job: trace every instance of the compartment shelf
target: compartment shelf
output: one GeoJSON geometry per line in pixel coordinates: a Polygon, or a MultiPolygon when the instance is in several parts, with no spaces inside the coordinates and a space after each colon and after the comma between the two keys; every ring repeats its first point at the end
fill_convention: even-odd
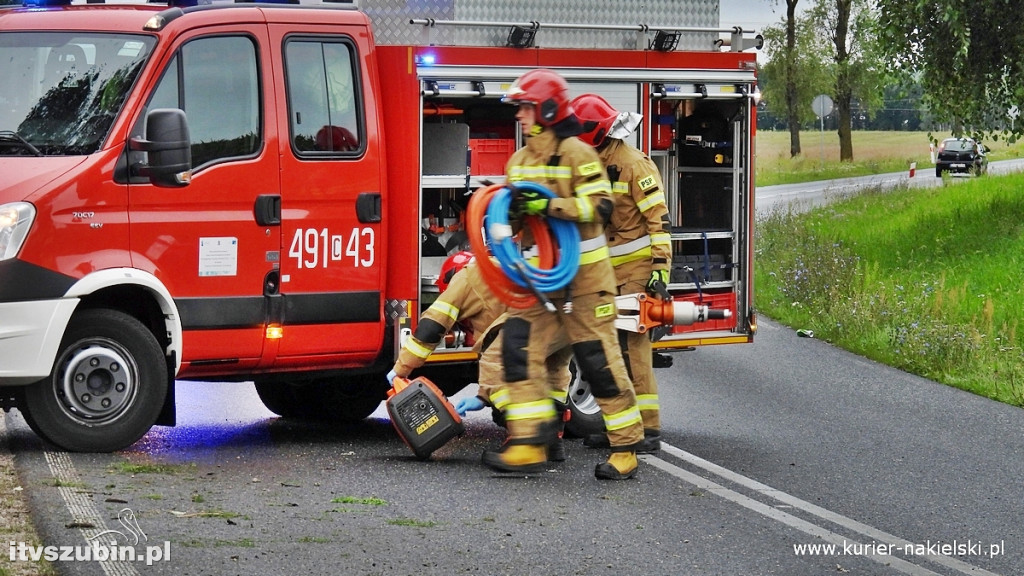
{"type": "MultiPolygon", "coordinates": [[[[466,188],[466,175],[435,175],[431,176],[422,176],[421,187],[427,189],[466,188]]],[[[497,175],[477,175],[469,177],[469,188],[474,189],[484,186],[486,181],[492,183],[500,183],[505,181],[505,174],[499,174],[497,175]]]]}
{"type": "Polygon", "coordinates": [[[712,231],[702,232],[699,231],[695,232],[672,232],[670,236],[671,240],[702,240],[706,238],[710,240],[715,239],[730,239],[734,238],[734,233],[731,231],[712,231]]]}
{"type": "MultiPolygon", "coordinates": [[[[735,287],[735,283],[731,281],[710,281],[712,282],[701,283],[699,287],[701,291],[713,289],[730,289],[735,287]]],[[[690,290],[696,292],[697,288],[696,284],[692,282],[686,283],[671,283],[667,285],[670,291],[681,291],[690,290]]]]}
{"type": "Polygon", "coordinates": [[[675,170],[679,173],[707,173],[728,174],[732,174],[736,169],[732,167],[709,167],[687,166],[680,166],[675,170]]]}

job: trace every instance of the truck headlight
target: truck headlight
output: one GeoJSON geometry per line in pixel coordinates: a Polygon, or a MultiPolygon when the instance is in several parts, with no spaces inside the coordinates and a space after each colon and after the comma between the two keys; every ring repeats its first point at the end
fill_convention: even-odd
{"type": "Polygon", "coordinates": [[[12,203],[0,205],[0,262],[14,257],[18,254],[32,224],[36,212],[33,205],[23,202],[12,203]]]}

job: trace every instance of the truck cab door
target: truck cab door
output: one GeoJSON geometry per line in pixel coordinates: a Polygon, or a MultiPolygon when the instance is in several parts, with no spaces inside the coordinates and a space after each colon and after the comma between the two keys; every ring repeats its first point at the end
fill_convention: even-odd
{"type": "Polygon", "coordinates": [[[208,28],[183,34],[165,56],[161,74],[132,131],[133,136],[142,136],[147,111],[160,108],[178,108],[184,111],[188,122],[193,170],[189,186],[163,189],[133,176],[130,186],[131,242],[134,266],[151,272],[167,286],[176,303],[183,327],[182,375],[222,374],[259,366],[264,352],[266,309],[265,285],[275,272],[281,243],[279,225],[258,219],[259,197],[279,195],[279,167],[277,151],[269,146],[276,127],[265,122],[265,109],[272,105],[273,94],[264,94],[266,35],[265,27],[241,24],[220,28],[208,28]]]}
{"type": "Polygon", "coordinates": [[[381,209],[383,173],[378,130],[364,33],[339,34],[336,27],[328,34],[292,34],[282,27],[271,26],[271,35],[282,50],[283,76],[279,107],[282,195],[281,321],[284,333],[278,344],[276,368],[313,362],[320,367],[366,364],[377,357],[383,341],[383,234],[381,209]]]}

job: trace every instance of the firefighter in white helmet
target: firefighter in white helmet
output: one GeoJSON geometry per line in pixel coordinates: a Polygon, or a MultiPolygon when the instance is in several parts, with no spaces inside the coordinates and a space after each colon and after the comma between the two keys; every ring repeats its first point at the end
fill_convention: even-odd
{"type": "MultiPolygon", "coordinates": [[[[615,207],[605,231],[620,295],[647,292],[653,296],[667,297],[672,252],[669,215],[665,200],[663,183],[658,168],[648,156],[623,140],[635,131],[643,117],[635,112],[619,112],[602,97],[594,94],[583,94],[572,101],[573,109],[583,125],[581,139],[595,147],[609,175],[615,207]]],[[[619,338],[636,394],[638,406],[643,419],[644,440],[636,450],[640,453],[651,453],[660,450],[660,408],[652,361],[652,345],[649,335],[620,330],[619,338]]],[[[592,435],[584,439],[585,445],[592,447],[608,446],[604,435],[592,435]]]]}
{"type": "MultiPolygon", "coordinates": [[[[489,405],[503,414],[509,403],[509,392],[501,386],[501,328],[506,318],[507,306],[494,296],[484,280],[471,252],[462,250],[448,257],[441,268],[436,283],[441,294],[422,315],[415,331],[405,342],[393,367],[386,377],[391,384],[396,377],[408,378],[412,371],[421,366],[457,322],[473,337],[473,349],[480,354],[478,365],[478,395],[460,400],[455,408],[461,416],[489,405]]],[[[573,353],[565,341],[555,342],[545,360],[547,368],[547,385],[550,395],[563,414],[570,375],[568,367],[573,353]]],[[[548,445],[548,460],[553,461],[565,461],[565,453],[561,434],[554,434],[548,445]]]]}
{"type": "MultiPolygon", "coordinates": [[[[544,468],[546,439],[555,417],[554,407],[546,395],[543,357],[551,340],[567,336],[582,375],[587,379],[602,411],[612,453],[607,462],[596,465],[595,477],[619,480],[634,477],[638,468],[635,448],[643,439],[642,421],[616,338],[615,279],[603,230],[612,210],[610,181],[594,149],[576,137],[582,129],[571,108],[566,80],[554,71],[537,68],[520,76],[506,94],[503,101],[518,105],[517,117],[525,138],[525,146],[514,153],[505,166],[509,185],[528,180],[551,189],[556,198],[531,197],[531,193],[514,192],[513,211],[576,222],[581,238],[579,270],[567,288],[548,295],[560,310],[552,313],[539,303],[527,308],[511,308],[503,330],[503,375],[512,399],[507,411],[509,439],[501,450],[484,452],[483,463],[494,470],[511,472],[532,471],[544,468]],[[571,300],[571,312],[565,304],[571,300]]],[[[520,240],[526,250],[534,244],[526,227],[520,240]]]]}

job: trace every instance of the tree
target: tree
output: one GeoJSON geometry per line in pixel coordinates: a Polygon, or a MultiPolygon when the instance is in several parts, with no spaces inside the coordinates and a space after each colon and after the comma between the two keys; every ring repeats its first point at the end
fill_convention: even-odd
{"type": "Polygon", "coordinates": [[[766,106],[773,115],[785,119],[790,133],[790,157],[798,156],[801,152],[799,133],[802,126],[815,118],[810,104],[814,96],[828,90],[830,81],[826,72],[827,66],[821,58],[822,51],[818,37],[810,21],[796,16],[797,0],[787,0],[787,16],[783,21],[764,30],[766,61],[760,72],[759,81],[766,106]]]}
{"type": "Polygon", "coordinates": [[[786,115],[789,125],[791,145],[790,149],[791,157],[795,157],[801,153],[799,134],[798,92],[796,82],[796,64],[795,60],[796,50],[796,7],[799,0],[786,0],[787,9],[786,24],[786,39],[785,62],[786,69],[785,80],[785,89],[786,115]]]}
{"type": "Polygon", "coordinates": [[[867,0],[820,0],[809,12],[809,18],[826,38],[831,48],[831,73],[833,80],[832,94],[836,105],[841,161],[853,161],[853,154],[851,128],[853,100],[857,99],[864,108],[872,109],[882,101],[883,73],[876,58],[877,18],[867,0]]]}
{"type": "Polygon", "coordinates": [[[1020,55],[1020,47],[1024,45],[1024,14],[1017,0],[974,0],[966,3],[959,0],[877,0],[880,13],[880,37],[888,65],[893,69],[917,74],[924,91],[925,103],[938,120],[952,124],[952,134],[959,136],[968,131],[977,137],[1007,135],[1014,142],[1022,133],[1021,123],[1010,123],[1006,115],[1010,107],[1024,105],[1024,59],[1020,55]]]}

